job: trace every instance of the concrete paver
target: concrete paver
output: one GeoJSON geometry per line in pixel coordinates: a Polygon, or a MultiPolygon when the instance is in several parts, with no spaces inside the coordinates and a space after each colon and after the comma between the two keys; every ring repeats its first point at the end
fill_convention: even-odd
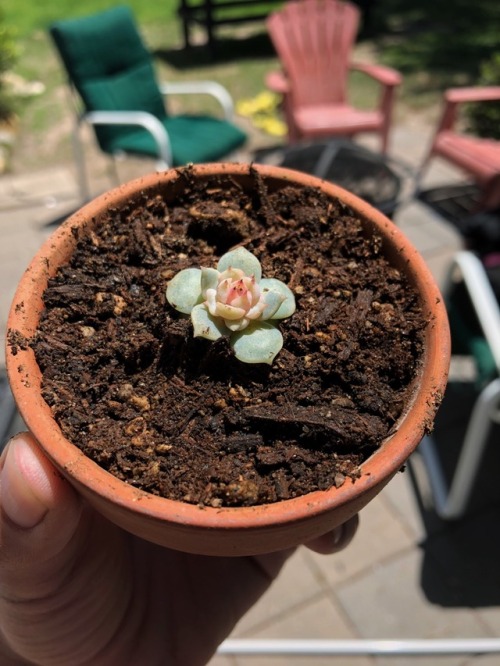
{"type": "Polygon", "coordinates": [[[380,563],[412,548],[415,543],[399,520],[395,518],[383,497],[379,495],[364,509],[360,517],[360,524],[357,537],[347,549],[330,558],[321,556],[310,552],[306,556],[332,590],[341,583],[357,578],[362,575],[368,575],[378,567],[380,563]]]}
{"type": "MultiPolygon", "coordinates": [[[[423,571],[423,555],[417,548],[389,561],[376,564],[373,569],[351,581],[337,585],[335,593],[342,606],[361,636],[367,638],[389,637],[394,638],[475,638],[488,635],[487,631],[472,610],[460,607],[443,607],[431,604],[422,589],[421,582],[423,571]]],[[[441,589],[447,585],[443,579],[442,570],[431,562],[427,562],[425,574],[431,586],[438,590],[442,597],[449,591],[441,589]]]]}
{"type": "Polygon", "coordinates": [[[500,535],[496,527],[498,512],[497,507],[474,512],[455,524],[450,525],[447,529],[429,536],[427,540],[420,544],[424,558],[422,570],[422,588],[430,602],[444,607],[459,606],[474,609],[474,613],[480,612],[482,617],[493,630],[500,635],[500,571],[496,568],[491,568],[491,562],[500,558],[500,535]],[[426,577],[429,570],[435,567],[440,570],[440,580],[444,588],[435,587],[426,577]],[[493,610],[488,615],[489,608],[493,610]]]}
{"type": "Polygon", "coordinates": [[[397,521],[411,538],[413,547],[421,541],[426,535],[426,528],[421,517],[414,491],[413,491],[410,477],[411,471],[408,464],[403,471],[395,476],[391,481],[383,490],[380,497],[391,512],[389,519],[393,522],[397,521]]]}
{"type": "Polygon", "coordinates": [[[206,666],[238,666],[237,662],[235,657],[226,655],[220,655],[216,654],[210,661],[206,666]]]}
{"type": "Polygon", "coordinates": [[[277,580],[267,593],[247,614],[240,622],[235,630],[234,635],[240,637],[244,637],[271,625],[276,619],[284,614],[289,613],[295,608],[299,608],[322,593],[322,584],[312,569],[308,566],[304,551],[300,548],[286,564],[277,580]]]}
{"type": "MultiPolygon", "coordinates": [[[[498,600],[495,605],[475,609],[477,616],[484,624],[487,628],[489,635],[500,637],[500,603],[498,600]]],[[[487,579],[489,580],[491,568],[489,566],[484,570],[488,572],[487,579]]],[[[497,654],[498,663],[500,659],[497,654]]]]}
{"type": "Polygon", "coordinates": [[[4,354],[6,326],[8,312],[19,280],[37,250],[54,229],[48,223],[75,208],[77,204],[77,192],[74,179],[66,167],[55,167],[41,173],[29,174],[22,176],[8,174],[0,178],[0,230],[1,235],[0,252],[0,341],[2,348],[0,359],[0,368],[5,366],[4,354]]]}

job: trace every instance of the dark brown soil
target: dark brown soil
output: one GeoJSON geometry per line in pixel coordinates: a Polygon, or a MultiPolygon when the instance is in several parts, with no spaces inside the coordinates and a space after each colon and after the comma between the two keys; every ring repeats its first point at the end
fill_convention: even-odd
{"type": "Polygon", "coordinates": [[[165,497],[219,507],[274,502],[343,483],[359,475],[359,466],[390,432],[401,413],[420,360],[425,323],[416,295],[381,253],[381,238],[367,237],[362,224],[347,208],[316,191],[289,187],[268,196],[261,182],[251,198],[233,183],[231,193],[218,179],[205,186],[192,184],[187,171],[185,194],[170,206],[158,195],[133,202],[124,210],[113,210],[96,230],[82,237],[70,265],[61,269],[45,292],[46,309],[33,345],[44,377],[44,395],[65,435],[104,468],[134,486],[165,497]],[[276,277],[287,283],[296,294],[297,312],[279,324],[285,343],[272,366],[243,364],[234,358],[225,338],[214,342],[192,336],[190,319],[175,312],[164,299],[167,282],[178,270],[193,266],[215,266],[219,256],[235,244],[243,244],[261,260],[265,277],[276,277]]]}

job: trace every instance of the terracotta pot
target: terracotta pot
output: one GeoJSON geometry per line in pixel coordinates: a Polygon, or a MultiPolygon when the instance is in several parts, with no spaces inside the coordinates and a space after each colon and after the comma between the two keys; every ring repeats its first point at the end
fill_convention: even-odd
{"type": "MultiPolygon", "coordinates": [[[[447,317],[440,293],[422,258],[398,228],[382,214],[355,196],[334,185],[294,171],[261,166],[257,167],[271,190],[292,182],[321,188],[327,195],[341,199],[365,220],[368,234],[374,229],[383,236],[385,252],[391,263],[401,270],[420,293],[424,312],[430,323],[426,330],[426,348],[411,400],[399,421],[397,429],[363,465],[361,477],[354,483],[346,482],[343,486],[268,505],[239,508],[205,508],[160,498],[133,488],[102,469],[65,438],[41,395],[41,374],[30,347],[7,346],[7,367],[13,393],[21,415],[49,458],[86,499],[108,519],[134,534],[163,546],[194,553],[216,555],[242,555],[269,552],[297,545],[328,531],[361,510],[387,483],[404,464],[432,423],[446,384],[450,347],[447,317]]],[[[160,174],[153,174],[124,185],[99,197],[68,219],[45,244],[35,257],[20,283],[11,309],[8,328],[30,339],[37,327],[42,307],[42,295],[48,280],[69,257],[75,244],[74,228],[84,225],[88,229],[98,224],[102,212],[110,206],[119,207],[140,191],[161,192],[170,199],[184,185],[176,170],[160,174]]],[[[229,174],[249,188],[252,182],[246,165],[217,164],[195,166],[193,171],[201,177],[213,174],[229,174]]]]}

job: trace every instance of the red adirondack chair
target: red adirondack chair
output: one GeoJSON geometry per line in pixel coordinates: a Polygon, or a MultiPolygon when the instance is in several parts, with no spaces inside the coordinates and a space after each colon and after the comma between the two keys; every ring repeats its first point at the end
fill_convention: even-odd
{"type": "Polygon", "coordinates": [[[292,0],[270,15],[267,21],[268,32],[280,60],[283,71],[270,73],[266,78],[266,85],[273,91],[283,95],[284,111],[288,127],[290,142],[307,139],[339,135],[351,137],[362,132],[375,132],[381,135],[383,153],[387,150],[395,88],[401,81],[401,75],[392,69],[374,64],[356,64],[350,62],[351,51],[357,35],[360,15],[359,9],[349,2],[338,0],[292,0]],[[357,69],[381,83],[381,100],[376,110],[359,110],[350,105],[347,100],[348,69],[357,69]]]}
{"type": "Polygon", "coordinates": [[[467,172],[473,178],[481,193],[480,199],[478,203],[478,210],[492,210],[500,207],[500,141],[491,139],[481,138],[465,134],[457,129],[457,119],[460,104],[474,102],[481,102],[500,101],[500,86],[447,89],[444,94],[444,107],[442,116],[433,139],[431,147],[420,169],[420,178],[433,157],[438,156],[448,161],[467,172]]]}

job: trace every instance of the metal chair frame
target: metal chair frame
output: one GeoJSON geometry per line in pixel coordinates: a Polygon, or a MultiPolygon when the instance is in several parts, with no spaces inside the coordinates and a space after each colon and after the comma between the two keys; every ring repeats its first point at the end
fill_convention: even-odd
{"type": "Polygon", "coordinates": [[[290,658],[307,656],[311,657],[374,656],[403,656],[416,657],[430,655],[440,656],[463,655],[500,654],[500,639],[494,638],[481,638],[479,639],[419,639],[385,640],[358,639],[350,640],[290,639],[228,639],[222,643],[218,650],[218,654],[222,655],[243,656],[285,656],[290,658]]]}

